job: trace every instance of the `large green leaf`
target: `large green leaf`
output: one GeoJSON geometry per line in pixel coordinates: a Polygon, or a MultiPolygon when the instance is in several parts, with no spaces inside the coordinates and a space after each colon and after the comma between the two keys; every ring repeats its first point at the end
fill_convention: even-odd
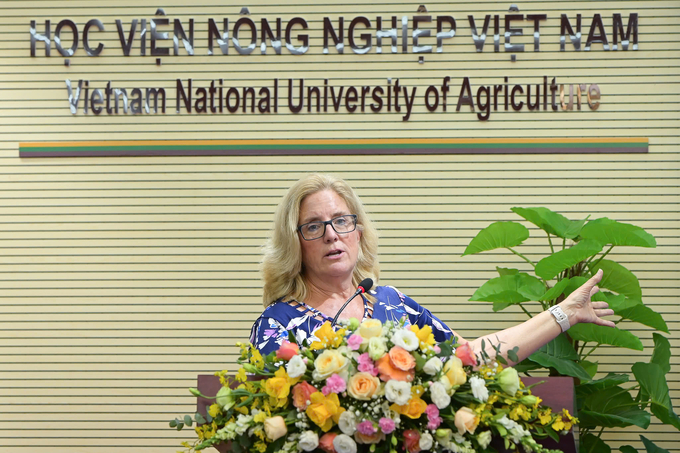
{"type": "Polygon", "coordinates": [[[584,284],[588,279],[586,277],[580,276],[574,276],[576,277],[571,277],[567,286],[564,291],[565,296],[567,296],[584,284]]]}
{"type": "Polygon", "coordinates": [[[670,371],[670,344],[668,339],[660,334],[654,333],[653,335],[654,347],[654,351],[650,362],[659,365],[661,368],[663,373],[666,374],[670,371]]]}
{"type": "Polygon", "coordinates": [[[623,427],[635,425],[645,429],[650,425],[650,414],[636,406],[628,390],[617,387],[611,387],[591,395],[585,400],[584,408],[579,412],[578,416],[582,426],[617,427],[623,427]]]}
{"type": "Polygon", "coordinates": [[[536,275],[546,280],[550,280],[563,270],[569,268],[590,257],[598,253],[602,250],[603,246],[595,240],[582,240],[571,247],[557,252],[542,259],[537,264],[535,270],[536,275]]]}
{"type": "Polygon", "coordinates": [[[519,273],[519,269],[510,268],[506,268],[498,267],[497,265],[496,269],[500,276],[509,275],[515,275],[519,273]]]}
{"type": "Polygon", "coordinates": [[[625,446],[621,446],[619,447],[619,451],[622,453],[638,453],[638,451],[634,448],[632,446],[626,445],[625,446]]]}
{"type": "Polygon", "coordinates": [[[604,390],[609,388],[614,387],[629,381],[628,375],[616,374],[610,373],[604,378],[583,383],[576,386],[575,390],[577,397],[581,398],[604,390]]]}
{"type": "Polygon", "coordinates": [[[591,453],[595,452],[600,453],[611,453],[611,449],[601,438],[590,433],[586,433],[580,440],[579,445],[579,453],[591,453]]]}
{"type": "Polygon", "coordinates": [[[511,210],[545,231],[556,236],[568,239],[576,238],[579,234],[586,220],[572,221],[563,216],[544,207],[527,208],[513,207],[511,210]]]}
{"type": "Polygon", "coordinates": [[[581,230],[580,236],[585,239],[593,239],[603,244],[610,244],[616,246],[625,246],[656,247],[656,242],[654,237],[643,229],[634,225],[615,221],[605,217],[588,222],[581,230]]]}
{"type": "Polygon", "coordinates": [[[577,363],[574,361],[578,360],[578,355],[564,333],[552,340],[537,351],[529,356],[529,360],[539,364],[544,367],[549,368],[554,368],[562,375],[575,377],[585,381],[591,380],[590,374],[577,363]]]}
{"type": "Polygon", "coordinates": [[[597,284],[601,288],[605,288],[632,298],[636,298],[640,299],[642,295],[640,285],[636,276],[622,265],[610,260],[603,259],[590,268],[594,275],[601,268],[604,273],[602,280],[597,284]]]}
{"type": "Polygon", "coordinates": [[[499,248],[507,248],[516,246],[520,244],[529,237],[529,230],[521,224],[514,222],[495,222],[482,230],[472,240],[464,252],[463,256],[474,254],[499,248]]]}
{"type": "Polygon", "coordinates": [[[510,274],[494,278],[483,284],[473,295],[469,300],[472,301],[485,301],[494,303],[494,311],[501,310],[510,305],[530,301],[536,301],[544,293],[545,287],[541,281],[534,277],[526,273],[510,274]]]}
{"type": "Polygon", "coordinates": [[[570,280],[569,278],[564,278],[558,282],[543,295],[538,299],[541,301],[546,301],[556,299],[562,295],[569,284],[570,280]]]}
{"type": "Polygon", "coordinates": [[[645,447],[647,453],[670,453],[669,451],[660,447],[656,446],[653,442],[641,435],[640,436],[640,437],[645,447]]]}
{"type": "Polygon", "coordinates": [[[664,423],[671,425],[680,430],[680,418],[674,413],[669,394],[668,385],[662,367],[655,363],[646,363],[638,362],[633,365],[632,370],[641,387],[651,399],[651,409],[655,416],[664,423]]]}
{"type": "Polygon", "coordinates": [[[669,333],[668,327],[661,315],[640,302],[640,303],[623,309],[615,310],[615,313],[623,318],[631,320],[664,332],[669,333]]]}
{"type": "Polygon", "coordinates": [[[597,325],[589,323],[577,324],[571,327],[568,334],[577,341],[592,342],[622,347],[630,349],[642,351],[643,347],[642,343],[638,337],[628,331],[607,327],[597,325]]]}

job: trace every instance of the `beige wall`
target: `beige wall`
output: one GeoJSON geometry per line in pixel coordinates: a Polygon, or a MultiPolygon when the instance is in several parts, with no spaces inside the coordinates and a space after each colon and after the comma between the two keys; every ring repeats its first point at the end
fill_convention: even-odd
{"type": "MultiPolygon", "coordinates": [[[[550,19],[541,27],[541,52],[532,52],[529,22],[523,25],[527,50],[512,63],[507,53],[475,52],[466,15],[506,14],[508,2],[446,2],[426,5],[431,15],[453,14],[459,31],[443,53],[427,54],[423,65],[413,53],[354,55],[348,47],[343,55],[321,53],[320,25],[323,17],[415,15],[419,3],[393,2],[380,4],[248,2],[253,19],[302,16],[310,23],[310,52],[301,56],[252,53],[207,56],[205,36],[207,18],[238,20],[239,7],[208,0],[197,5],[173,0],[162,3],[144,1],[28,1],[0,3],[0,411],[0,453],[69,452],[173,451],[192,434],[167,429],[168,420],[193,409],[194,400],[186,390],[199,374],[234,368],[235,342],[244,340],[261,307],[258,263],[276,203],[289,185],[308,171],[332,172],[352,182],[381,231],[381,283],[395,285],[437,314],[466,338],[501,329],[523,319],[519,310],[493,314],[490,304],[466,302],[475,289],[494,274],[496,266],[522,266],[510,253],[496,252],[462,258],[463,250],[477,231],[496,220],[516,220],[512,206],[546,206],[573,219],[605,216],[644,227],[658,239],[657,249],[615,249],[613,255],[640,278],[645,302],[666,318],[674,352],[680,345],[678,205],[679,147],[678,131],[680,2],[520,2],[521,14],[546,13],[550,19]],[[164,86],[173,93],[176,77],[202,84],[221,78],[237,86],[261,86],[275,78],[301,78],[318,85],[327,77],[336,85],[384,84],[389,77],[422,91],[448,76],[452,78],[449,110],[429,113],[419,100],[408,123],[397,113],[292,114],[282,107],[278,114],[176,114],[171,96],[166,115],[70,115],[64,79],[87,79],[101,89],[109,80],[120,87],[164,86]],[[165,139],[460,138],[649,138],[648,154],[377,155],[45,158],[19,158],[19,143],[165,139]],[[598,111],[492,112],[490,121],[480,121],[467,108],[454,112],[462,76],[471,78],[473,85],[501,83],[506,74],[515,83],[540,83],[544,74],[564,83],[598,83],[603,94],[598,111]],[[162,6],[170,18],[196,19],[196,56],[165,56],[160,67],[150,55],[122,57],[114,19],[150,18],[162,6]],[[609,34],[612,13],[639,13],[639,51],[605,51],[596,43],[591,52],[559,52],[559,13],[583,13],[585,36],[593,13],[602,13],[609,34]],[[68,68],[52,44],[52,57],[30,56],[29,21],[57,23],[68,17],[81,29],[89,18],[100,18],[107,29],[89,38],[107,46],[102,57],[86,57],[81,45],[68,68]]],[[[600,370],[622,372],[652,354],[602,348],[600,370]]],[[[655,421],[644,435],[673,452],[680,452],[677,433],[655,421]]],[[[637,430],[606,431],[604,437],[614,448],[626,443],[641,448],[637,430]]],[[[680,359],[674,354],[669,382],[676,409],[680,410],[680,359]]],[[[634,323],[622,323],[651,347],[651,330],[634,323]]],[[[533,228],[530,254],[545,253],[544,242],[533,228]]]]}

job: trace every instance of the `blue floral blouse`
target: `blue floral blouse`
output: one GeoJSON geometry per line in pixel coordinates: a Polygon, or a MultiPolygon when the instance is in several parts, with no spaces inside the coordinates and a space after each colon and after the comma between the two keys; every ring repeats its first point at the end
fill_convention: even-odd
{"type": "MultiPolygon", "coordinates": [[[[282,342],[288,338],[288,331],[293,332],[299,343],[308,338],[315,340],[314,331],[327,321],[332,321],[332,318],[303,303],[297,302],[291,304],[280,300],[269,305],[255,322],[251,331],[250,342],[264,355],[278,349],[282,342]]],[[[387,286],[379,286],[369,292],[376,300],[372,307],[372,315],[370,305],[364,297],[364,319],[374,318],[383,321],[398,321],[405,317],[405,325],[431,326],[436,341],[441,342],[451,337],[452,331],[440,320],[409,297],[403,294],[393,287],[387,286]]]]}

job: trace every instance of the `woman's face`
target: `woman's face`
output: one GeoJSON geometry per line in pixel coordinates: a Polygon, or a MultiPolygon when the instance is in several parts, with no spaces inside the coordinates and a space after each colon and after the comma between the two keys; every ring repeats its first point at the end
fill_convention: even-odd
{"type": "MultiPolygon", "coordinates": [[[[305,240],[299,235],[301,246],[304,271],[308,277],[323,282],[329,279],[351,279],[358,257],[360,234],[359,228],[349,233],[337,234],[330,224],[326,226],[324,235],[320,238],[313,240],[305,240]]],[[[351,212],[343,199],[334,190],[322,190],[304,198],[300,206],[299,225],[314,221],[327,221],[342,215],[355,214],[351,212]]]]}

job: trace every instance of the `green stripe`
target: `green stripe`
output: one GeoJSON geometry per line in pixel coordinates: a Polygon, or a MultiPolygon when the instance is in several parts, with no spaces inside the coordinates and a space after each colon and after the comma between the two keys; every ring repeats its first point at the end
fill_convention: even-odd
{"type": "Polygon", "coordinates": [[[572,148],[647,148],[647,143],[631,142],[609,143],[605,142],[595,143],[591,142],[569,143],[537,143],[528,142],[524,143],[483,143],[413,144],[304,144],[294,145],[272,144],[246,145],[163,145],[121,146],[82,146],[58,147],[20,147],[21,153],[42,152],[57,153],[66,152],[81,152],[142,151],[180,151],[185,150],[189,151],[210,150],[233,150],[240,149],[244,150],[277,149],[285,150],[298,149],[316,149],[320,148],[333,149],[409,149],[413,148],[422,149],[453,149],[462,148],[487,149],[502,148],[506,149],[521,148],[549,148],[553,149],[572,148]]]}

